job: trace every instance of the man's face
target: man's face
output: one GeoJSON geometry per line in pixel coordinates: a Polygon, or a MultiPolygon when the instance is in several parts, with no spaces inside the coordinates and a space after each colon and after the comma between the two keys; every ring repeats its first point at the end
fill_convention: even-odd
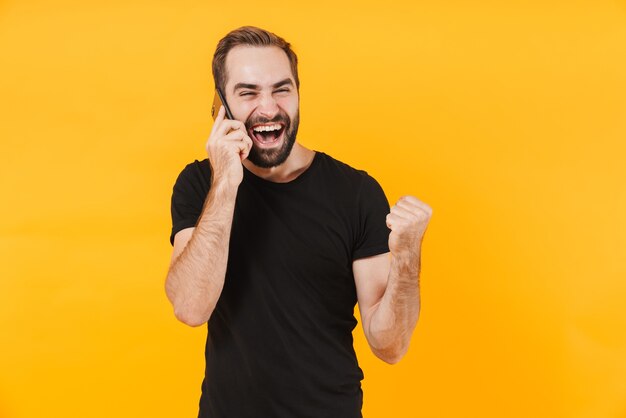
{"type": "Polygon", "coordinates": [[[279,47],[259,47],[239,46],[232,49],[227,55],[225,68],[227,75],[225,90],[226,100],[236,120],[244,121],[248,134],[254,143],[248,158],[254,165],[264,168],[274,167],[283,163],[288,157],[295,142],[299,121],[299,97],[287,55],[279,47]]]}

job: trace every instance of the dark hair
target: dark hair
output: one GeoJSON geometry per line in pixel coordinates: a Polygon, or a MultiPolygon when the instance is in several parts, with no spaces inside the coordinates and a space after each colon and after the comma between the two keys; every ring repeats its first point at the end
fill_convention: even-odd
{"type": "Polygon", "coordinates": [[[214,54],[212,64],[212,70],[216,88],[220,88],[224,92],[226,81],[225,63],[228,52],[235,47],[243,45],[248,46],[276,46],[283,50],[286,54],[289,60],[293,77],[294,77],[297,89],[299,89],[299,79],[297,69],[297,56],[292,50],[290,44],[280,37],[270,32],[254,26],[244,26],[232,31],[219,41],[214,54]]]}

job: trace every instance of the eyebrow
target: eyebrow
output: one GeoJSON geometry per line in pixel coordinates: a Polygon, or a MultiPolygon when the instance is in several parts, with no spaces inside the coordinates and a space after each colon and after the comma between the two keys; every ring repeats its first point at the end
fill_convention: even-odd
{"type": "MultiPolygon", "coordinates": [[[[239,89],[243,89],[260,90],[260,86],[259,86],[255,84],[243,83],[236,83],[233,89],[233,92],[235,92],[239,89]]],[[[286,78],[272,85],[272,88],[278,88],[286,85],[293,86],[293,83],[290,78],[286,78]]]]}

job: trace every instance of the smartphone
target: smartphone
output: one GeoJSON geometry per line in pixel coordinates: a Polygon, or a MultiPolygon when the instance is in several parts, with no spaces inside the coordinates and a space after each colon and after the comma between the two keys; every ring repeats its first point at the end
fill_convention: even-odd
{"type": "Polygon", "coordinates": [[[235,120],[226,102],[225,97],[220,89],[216,87],[213,103],[211,110],[211,114],[214,120],[215,120],[219,111],[220,106],[224,106],[226,114],[227,119],[235,120]]]}

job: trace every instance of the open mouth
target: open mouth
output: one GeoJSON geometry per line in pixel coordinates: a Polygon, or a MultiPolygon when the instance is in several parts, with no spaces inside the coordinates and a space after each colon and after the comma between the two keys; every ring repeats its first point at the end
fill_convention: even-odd
{"type": "Polygon", "coordinates": [[[261,145],[270,146],[278,143],[282,136],[283,132],[285,128],[283,124],[277,123],[270,124],[260,125],[254,126],[251,130],[251,136],[257,143],[261,145]]]}

